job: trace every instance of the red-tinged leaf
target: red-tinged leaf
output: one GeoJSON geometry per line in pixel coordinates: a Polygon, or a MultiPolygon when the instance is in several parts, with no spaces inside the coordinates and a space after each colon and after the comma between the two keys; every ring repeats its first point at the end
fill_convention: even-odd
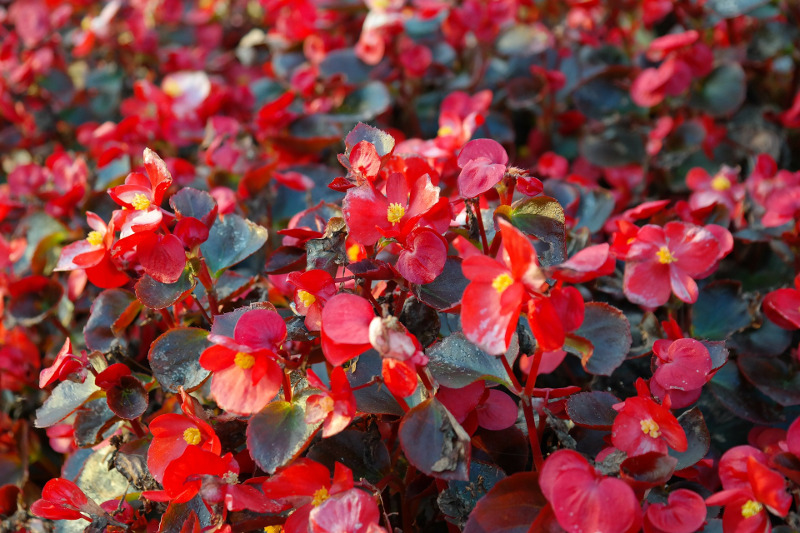
{"type": "MultiPolygon", "coordinates": [[[[442,311],[451,309],[460,304],[465,289],[469,282],[462,272],[462,260],[457,257],[447,257],[440,275],[430,283],[413,286],[414,292],[419,300],[436,309],[442,311]]],[[[353,265],[350,265],[351,271],[353,265]]]]}
{"type": "Polygon", "coordinates": [[[617,397],[610,393],[605,391],[591,391],[573,395],[567,399],[566,408],[567,413],[572,421],[577,425],[594,429],[603,430],[610,430],[618,412],[611,407],[621,401],[617,397]]]}
{"type": "Polygon", "coordinates": [[[190,269],[186,268],[182,272],[181,276],[173,283],[163,283],[146,274],[139,279],[134,287],[137,297],[141,304],[151,309],[164,309],[174,304],[187,296],[194,288],[196,284],[196,279],[191,273],[190,269]]]}
{"type": "Polygon", "coordinates": [[[671,448],[669,450],[669,455],[678,459],[675,469],[680,470],[694,465],[705,457],[709,449],[711,441],[711,437],[706,425],[705,420],[699,408],[695,407],[690,410],[683,413],[677,419],[683,429],[686,436],[687,444],[687,449],[683,452],[678,452],[671,448]]]}
{"type": "Polygon", "coordinates": [[[180,239],[173,235],[165,235],[150,233],[140,242],[137,248],[138,259],[147,274],[157,281],[168,284],[177,282],[184,270],[186,263],[186,255],[180,239]]]}
{"type": "Polygon", "coordinates": [[[632,344],[632,339],[628,320],[620,310],[602,302],[590,302],[585,305],[584,320],[582,325],[574,334],[589,341],[593,347],[593,353],[581,361],[587,372],[596,375],[610,376],[616,368],[620,366],[625,359],[632,344]]]}
{"type": "Polygon", "coordinates": [[[271,253],[266,262],[265,271],[268,274],[285,274],[304,269],[306,265],[306,252],[304,248],[289,246],[280,246],[271,253]]]}
{"type": "Polygon", "coordinates": [[[547,502],[538,487],[538,474],[534,472],[519,472],[499,481],[494,485],[484,497],[480,499],[471,513],[464,529],[464,533],[527,533],[547,502]]]}
{"type": "Polygon", "coordinates": [[[470,437],[447,409],[436,398],[431,398],[418,405],[405,414],[399,428],[399,437],[402,448],[409,462],[425,474],[441,479],[460,480],[467,481],[470,458],[470,437]]]}
{"type": "Polygon", "coordinates": [[[177,393],[182,386],[184,390],[191,391],[199,387],[208,376],[210,372],[199,365],[200,354],[211,345],[207,340],[208,331],[198,328],[181,328],[172,328],[160,336],[151,344],[148,354],[148,360],[154,376],[165,390],[177,393]]]}
{"type": "Polygon", "coordinates": [[[347,268],[351,273],[360,278],[371,280],[386,280],[393,279],[396,275],[390,264],[384,261],[373,259],[362,259],[364,260],[349,264],[347,268]]]}
{"type": "Polygon", "coordinates": [[[109,408],[119,417],[128,420],[132,420],[137,418],[143,414],[147,408],[148,402],[148,395],[142,383],[136,378],[132,376],[125,376],[119,379],[119,383],[115,385],[106,391],[108,404],[109,408]]]}
{"type": "Polygon", "coordinates": [[[635,488],[645,489],[663,485],[672,477],[677,462],[676,458],[656,452],[650,452],[645,454],[629,457],[623,461],[620,467],[621,478],[632,482],[635,488]]]}
{"type": "Polygon", "coordinates": [[[510,221],[514,227],[548,245],[547,249],[540,254],[539,259],[542,266],[550,266],[562,263],[566,260],[566,219],[564,210],[556,199],[546,196],[522,199],[515,202],[510,206],[500,206],[495,211],[495,216],[499,216],[510,221]]]}
{"type": "Polygon", "coordinates": [[[55,312],[64,293],[63,287],[54,279],[43,276],[30,276],[11,284],[8,288],[11,299],[7,309],[9,314],[19,323],[26,326],[34,326],[55,312]]]}
{"type": "Polygon", "coordinates": [[[170,197],[169,201],[170,205],[174,210],[179,221],[185,218],[194,218],[200,221],[210,229],[217,217],[218,209],[217,203],[209,193],[186,186],[170,197]]]}
{"type": "Polygon", "coordinates": [[[395,141],[393,137],[387,133],[379,129],[360,122],[347,134],[345,141],[346,150],[348,155],[352,149],[362,141],[366,141],[374,146],[378,156],[382,158],[391,153],[395,145],[395,141]]]}
{"type": "Polygon", "coordinates": [[[269,404],[250,419],[247,431],[247,445],[252,458],[261,469],[270,474],[274,474],[279,468],[288,464],[307,447],[320,424],[306,424],[305,419],[305,410],[302,403],[292,403],[284,401],[276,401],[269,404]]]}

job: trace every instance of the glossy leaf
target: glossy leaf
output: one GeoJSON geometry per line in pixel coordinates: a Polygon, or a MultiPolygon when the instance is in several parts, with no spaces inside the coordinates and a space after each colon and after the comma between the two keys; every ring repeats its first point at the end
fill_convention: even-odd
{"type": "Polygon", "coordinates": [[[189,268],[185,268],[178,280],[173,283],[162,283],[145,274],[137,282],[135,286],[136,297],[147,307],[153,309],[164,309],[172,305],[187,295],[196,286],[196,281],[189,268]]]}
{"type": "Polygon", "coordinates": [[[540,263],[544,266],[549,266],[561,263],[567,259],[566,248],[565,214],[562,207],[555,199],[545,196],[537,196],[516,201],[510,206],[499,206],[494,215],[506,218],[516,227],[523,232],[535,237],[550,247],[540,256],[540,263]]]}
{"type": "Polygon", "coordinates": [[[61,421],[86,402],[92,394],[100,390],[95,384],[93,374],[88,374],[84,382],[80,383],[69,381],[60,382],[52,391],[50,395],[36,412],[35,426],[42,428],[49,427],[61,421]]]}
{"type": "Polygon", "coordinates": [[[692,466],[704,458],[709,449],[711,441],[711,436],[707,428],[705,420],[702,413],[699,408],[695,407],[678,416],[678,421],[683,429],[687,437],[688,447],[685,452],[678,452],[671,448],[669,450],[669,455],[677,459],[676,470],[680,470],[692,466]]]}
{"type": "Polygon", "coordinates": [[[589,374],[608,376],[625,360],[632,343],[630,325],[626,317],[619,309],[601,302],[590,302],[585,305],[583,325],[574,333],[592,343],[593,351],[590,357],[582,360],[583,367],[589,374]]]}
{"type": "Polygon", "coordinates": [[[172,392],[178,392],[181,386],[188,391],[194,390],[209,376],[210,372],[199,365],[200,354],[212,344],[207,339],[208,333],[205,329],[180,327],[171,329],[161,335],[152,343],[148,355],[148,359],[154,376],[165,390],[172,392]]]}
{"type": "Polygon", "coordinates": [[[751,315],[749,299],[741,293],[740,283],[725,280],[712,283],[702,289],[699,293],[698,298],[692,309],[692,330],[695,337],[713,340],[724,340],[737,331],[747,327],[753,322],[753,316],[751,315]]]}
{"type": "Polygon", "coordinates": [[[274,401],[250,418],[247,430],[247,446],[254,461],[261,469],[270,474],[274,474],[277,469],[287,464],[304,450],[321,424],[306,424],[305,419],[304,399],[300,401],[304,403],[280,401],[274,401]]]}
{"type": "Polygon", "coordinates": [[[413,286],[414,294],[422,301],[435,309],[442,310],[450,309],[460,304],[465,288],[470,282],[463,274],[461,265],[462,261],[459,257],[448,257],[445,263],[443,272],[433,281],[426,284],[413,286]]]}
{"type": "Polygon", "coordinates": [[[577,425],[594,429],[610,430],[617,413],[611,406],[621,402],[618,398],[609,392],[603,391],[593,391],[576,394],[568,398],[566,406],[567,413],[572,421],[577,425]]]}
{"type": "Polygon", "coordinates": [[[225,218],[216,220],[210,231],[208,240],[201,245],[201,251],[211,272],[215,277],[219,277],[223,270],[232,266],[242,261],[260,249],[265,243],[267,239],[267,229],[235,214],[227,214],[225,218]]]}
{"type": "Polygon", "coordinates": [[[717,399],[727,408],[737,416],[745,420],[758,424],[769,425],[781,420],[778,409],[763,399],[747,384],[743,382],[737,366],[733,361],[729,361],[726,365],[721,368],[707,386],[717,399]]]}
{"type": "MultiPolygon", "coordinates": [[[[429,361],[428,368],[440,384],[452,388],[461,388],[481,379],[486,379],[509,386],[507,372],[498,357],[492,356],[484,352],[465,338],[463,334],[459,332],[448,336],[442,341],[428,350],[429,361]]],[[[507,358],[512,366],[514,358],[507,358]]]]}
{"type": "Polygon", "coordinates": [[[136,299],[131,292],[121,289],[109,289],[104,291],[93,301],[89,317],[83,332],[85,337],[87,348],[107,353],[118,347],[125,347],[127,343],[123,336],[118,336],[114,330],[114,325],[119,318],[136,299]]]}
{"type": "Polygon", "coordinates": [[[783,406],[800,405],[800,374],[781,359],[777,358],[751,357],[738,357],[737,362],[742,375],[764,394],[783,406]]]}
{"type": "Polygon", "coordinates": [[[505,473],[496,465],[477,461],[473,461],[470,466],[470,481],[449,481],[446,489],[440,492],[437,498],[437,504],[439,508],[448,518],[452,522],[461,527],[465,525],[470,514],[480,499],[498,482],[506,477],[505,473]]]}
{"type": "Polygon", "coordinates": [[[538,474],[534,472],[520,472],[498,481],[485,496],[480,499],[472,512],[464,529],[464,533],[491,533],[495,532],[510,533],[527,533],[541,510],[548,504],[539,488],[538,474]]]}

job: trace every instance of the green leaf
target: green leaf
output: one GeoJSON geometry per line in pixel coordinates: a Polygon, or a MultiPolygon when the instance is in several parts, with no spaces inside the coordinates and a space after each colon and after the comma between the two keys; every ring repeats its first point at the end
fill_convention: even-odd
{"type": "Polygon", "coordinates": [[[752,387],[742,381],[740,373],[735,362],[729,360],[714,376],[708,384],[708,388],[713,394],[716,399],[734,414],[740,418],[755,424],[768,425],[781,421],[783,417],[777,407],[763,399],[752,387]]]}
{"type": "Polygon", "coordinates": [[[740,357],[737,361],[741,373],[761,392],[783,406],[800,405],[800,374],[781,359],[777,358],[751,357],[740,357]]]}
{"type": "Polygon", "coordinates": [[[93,375],[89,373],[83,383],[68,381],[61,382],[56,386],[40,408],[36,412],[35,426],[41,428],[49,427],[61,421],[86,402],[92,394],[100,390],[95,384],[93,375]]]}
{"type": "Polygon", "coordinates": [[[423,473],[440,479],[459,480],[469,480],[470,437],[444,405],[435,398],[429,398],[405,414],[399,428],[399,440],[406,457],[410,463],[423,473]]]}
{"type": "Polygon", "coordinates": [[[299,402],[274,401],[252,417],[247,427],[247,445],[253,459],[260,468],[270,474],[274,474],[277,469],[289,463],[307,447],[320,424],[306,424],[305,419],[305,400],[300,398],[299,402]]]}
{"type": "Polygon", "coordinates": [[[562,206],[553,198],[546,196],[537,196],[516,201],[510,206],[499,206],[494,214],[506,218],[517,228],[527,234],[535,237],[550,247],[540,256],[540,263],[544,266],[549,266],[560,263],[566,260],[566,238],[565,215],[562,206]]]}
{"type": "MultiPolygon", "coordinates": [[[[460,331],[447,337],[441,342],[432,347],[428,352],[429,359],[428,368],[439,383],[449,388],[461,388],[482,379],[486,379],[511,387],[507,373],[499,357],[489,355],[467,340],[460,331]]],[[[509,362],[509,366],[513,366],[515,356],[510,358],[507,353],[506,358],[509,362]]]]}
{"type": "MultiPolygon", "coordinates": [[[[585,305],[584,322],[575,334],[591,342],[594,349],[588,359],[582,356],[582,363],[585,370],[590,374],[608,376],[624,362],[632,343],[630,325],[626,317],[619,309],[601,302],[590,302],[585,305]]],[[[565,349],[570,352],[568,345],[565,349]]]]}
{"type": "Polygon", "coordinates": [[[539,513],[548,503],[539,488],[538,476],[537,472],[519,472],[497,482],[487,494],[477,502],[463,531],[465,533],[527,533],[539,513]]]}
{"type": "Polygon", "coordinates": [[[592,391],[590,392],[584,392],[570,396],[567,401],[566,406],[567,413],[572,421],[577,425],[593,429],[610,430],[618,412],[611,407],[621,401],[618,398],[609,392],[603,391],[592,391]]]}
{"type": "Polygon", "coordinates": [[[640,162],[645,158],[644,140],[642,135],[622,126],[611,126],[597,134],[586,134],[581,139],[579,147],[581,155],[594,165],[602,167],[617,167],[640,162]]]}
{"type": "Polygon", "coordinates": [[[197,219],[205,224],[209,224],[216,218],[218,206],[213,197],[207,192],[189,187],[186,187],[181,189],[169,198],[170,205],[176,213],[182,217],[192,217],[197,219]]]}
{"type": "Polygon", "coordinates": [[[446,489],[440,492],[437,498],[437,504],[448,520],[463,528],[467,521],[469,515],[480,499],[499,481],[507,476],[499,466],[479,461],[473,461],[470,466],[470,472],[469,481],[449,481],[446,489]]]}
{"type": "Polygon", "coordinates": [[[723,280],[710,283],[699,292],[698,299],[692,307],[692,332],[694,337],[712,340],[725,340],[734,333],[751,325],[754,319],[751,313],[751,298],[746,295],[742,295],[740,282],[735,281],[723,280]]]}
{"type": "Polygon", "coordinates": [[[187,267],[176,282],[168,284],[159,282],[147,274],[144,274],[137,282],[135,286],[136,295],[139,300],[145,306],[152,309],[164,309],[172,305],[187,295],[196,286],[196,281],[189,268],[187,267]]]}
{"type": "Polygon", "coordinates": [[[677,452],[670,448],[669,455],[676,458],[678,462],[674,469],[679,470],[692,466],[704,458],[709,449],[711,441],[711,437],[706,425],[705,420],[699,407],[695,407],[690,410],[685,412],[678,417],[678,421],[683,429],[687,437],[688,447],[685,452],[677,452]]]}
{"type": "Polygon", "coordinates": [[[182,327],[170,329],[160,336],[152,343],[148,355],[148,359],[154,376],[165,390],[176,393],[181,386],[188,391],[193,390],[200,386],[210,373],[199,364],[199,358],[202,352],[212,344],[207,341],[208,333],[205,329],[182,327]]]}
{"type": "Polygon", "coordinates": [[[770,0],[709,0],[705,6],[720,16],[726,18],[733,18],[749,12],[757,8],[770,3],[770,0]]]}
{"type": "Polygon", "coordinates": [[[726,63],[715,68],[703,82],[702,87],[699,91],[692,94],[691,105],[716,117],[733,114],[744,102],[746,94],[746,74],[739,63],[726,63]]]}
{"type": "Polygon", "coordinates": [[[217,277],[226,269],[240,262],[258,250],[267,242],[267,229],[235,214],[227,214],[224,219],[217,219],[211,229],[208,240],[201,245],[201,251],[212,274],[217,277]]]}

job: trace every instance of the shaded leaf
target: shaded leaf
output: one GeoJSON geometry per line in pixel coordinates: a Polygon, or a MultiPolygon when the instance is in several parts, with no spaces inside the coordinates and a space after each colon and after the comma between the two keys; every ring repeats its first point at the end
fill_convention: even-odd
{"type": "Polygon", "coordinates": [[[115,335],[114,324],[126,311],[132,303],[136,301],[136,297],[131,292],[121,289],[109,289],[100,293],[92,304],[89,318],[83,331],[87,348],[105,353],[109,353],[116,348],[122,348],[127,346],[127,342],[124,337],[115,335]]]}
{"type": "Polygon", "coordinates": [[[87,447],[97,445],[104,437],[104,432],[112,426],[117,419],[115,414],[110,409],[105,398],[97,398],[85,403],[82,408],[77,411],[74,424],[73,423],[75,444],[80,447],[87,447]]]}
{"type": "Polygon", "coordinates": [[[83,383],[68,381],[60,382],[52,391],[50,395],[36,412],[35,426],[41,428],[49,427],[61,421],[87,401],[92,394],[100,390],[95,384],[93,375],[89,373],[83,383]]]}
{"type": "Polygon", "coordinates": [[[581,155],[594,165],[602,167],[616,167],[641,162],[645,156],[644,143],[642,135],[621,126],[614,126],[604,129],[601,133],[584,135],[581,139],[579,147],[581,155]]]}
{"type": "Polygon", "coordinates": [[[240,262],[261,248],[267,240],[267,229],[235,214],[227,214],[224,219],[217,219],[211,229],[208,240],[201,245],[201,251],[209,268],[214,276],[218,277],[224,269],[228,268],[240,262]]]}
{"type": "Polygon", "coordinates": [[[304,270],[306,262],[306,251],[302,248],[291,246],[280,246],[271,253],[266,261],[265,272],[268,274],[285,274],[293,271],[304,270]]]}
{"type": "MultiPolygon", "coordinates": [[[[691,105],[714,116],[729,115],[736,111],[743,103],[746,95],[746,74],[739,63],[725,63],[715,68],[704,81],[700,90],[692,94],[691,105]]],[[[732,2],[738,0],[723,0],[727,2],[732,2]]]]}
{"type": "Polygon", "coordinates": [[[617,413],[618,412],[611,407],[621,401],[618,398],[609,392],[603,391],[593,391],[589,392],[584,392],[570,396],[567,400],[566,407],[567,413],[572,421],[577,425],[594,429],[606,429],[610,430],[612,426],[617,413]]]}
{"type": "Polygon", "coordinates": [[[269,404],[250,419],[247,430],[247,446],[253,459],[260,468],[270,474],[274,474],[277,469],[287,464],[304,450],[321,424],[306,424],[305,418],[304,400],[301,399],[302,404],[297,402],[275,401],[269,404]]]}
{"type": "Polygon", "coordinates": [[[209,193],[189,187],[184,187],[170,197],[169,201],[170,205],[179,217],[192,217],[199,220],[208,226],[217,218],[217,203],[209,193]]]}
{"type": "Polygon", "coordinates": [[[709,389],[722,404],[737,416],[752,423],[769,425],[781,420],[782,418],[778,409],[764,400],[749,386],[743,382],[737,366],[733,361],[728,361],[715,375],[707,385],[709,389]]]}
{"type": "Polygon", "coordinates": [[[781,405],[785,406],[800,405],[800,373],[797,372],[781,359],[775,358],[749,357],[739,357],[737,361],[740,370],[747,380],[763,393],[781,405]]]}
{"type": "Polygon", "coordinates": [[[461,258],[448,256],[442,273],[431,283],[420,285],[413,285],[413,290],[418,299],[435,309],[442,310],[450,309],[461,303],[463,292],[470,281],[463,275],[461,258]]]}
{"type": "Polygon", "coordinates": [[[547,501],[539,489],[538,474],[534,472],[520,472],[499,481],[484,497],[480,499],[470,516],[463,533],[527,533],[542,508],[547,505],[547,501]]]}
{"type": "Polygon", "coordinates": [[[8,288],[11,298],[7,308],[7,313],[20,324],[27,327],[37,324],[56,312],[59,303],[64,293],[63,287],[57,280],[42,276],[29,276],[11,284],[8,288]]]}
{"type": "Polygon", "coordinates": [[[160,521],[159,528],[159,533],[183,533],[183,525],[190,519],[190,515],[194,514],[197,518],[201,527],[205,527],[211,524],[211,514],[199,494],[187,502],[183,503],[174,503],[170,504],[166,511],[162,516],[160,521]]]}
{"type": "Polygon", "coordinates": [[[437,500],[438,507],[444,514],[449,521],[461,527],[465,525],[470,514],[479,500],[499,481],[506,477],[505,473],[497,466],[477,461],[473,461],[470,466],[470,474],[469,481],[452,481],[448,482],[447,488],[439,493],[437,500]]]}
{"type": "Polygon", "coordinates": [[[398,434],[401,446],[409,462],[423,473],[440,479],[469,480],[470,437],[447,409],[435,398],[430,398],[413,408],[404,415],[398,434]]]}
{"type": "Polygon", "coordinates": [[[715,340],[725,340],[733,333],[748,326],[754,321],[750,311],[750,298],[744,297],[741,292],[741,284],[735,281],[724,280],[711,283],[699,291],[698,299],[692,307],[692,331],[694,337],[715,340]]]}
{"type": "Polygon", "coordinates": [[[766,4],[770,3],[769,0],[709,0],[706,5],[710,9],[721,17],[729,18],[733,18],[751,11],[766,4]]]}
{"type": "Polygon", "coordinates": [[[162,283],[145,274],[138,280],[135,286],[135,292],[138,299],[147,307],[153,309],[163,309],[172,305],[183,298],[193,289],[196,284],[196,280],[191,274],[189,268],[185,268],[178,280],[173,283],[162,283]]]}
{"type": "Polygon", "coordinates": [[[711,437],[702,413],[697,406],[679,415],[678,420],[687,437],[688,447],[685,452],[678,452],[671,448],[669,450],[669,455],[677,459],[676,470],[680,470],[692,466],[704,458],[710,447],[711,437]]]}
{"type": "Polygon", "coordinates": [[[582,358],[582,363],[586,371],[591,374],[609,376],[625,359],[632,343],[630,325],[626,317],[619,309],[601,302],[590,302],[585,305],[584,322],[576,332],[577,335],[586,339],[591,343],[594,349],[588,360],[582,358]]]}
{"type": "Polygon", "coordinates": [[[340,462],[352,470],[355,479],[365,478],[372,483],[377,483],[387,474],[391,467],[389,452],[378,431],[361,431],[353,429],[348,429],[322,440],[310,448],[307,457],[327,466],[332,472],[336,462],[340,462]]]}
{"type": "Polygon", "coordinates": [[[160,336],[152,343],[148,355],[148,359],[154,376],[165,390],[177,393],[181,387],[188,391],[196,389],[210,375],[209,371],[200,366],[199,361],[200,354],[212,344],[207,341],[208,334],[206,330],[198,328],[181,328],[172,328],[160,336]]]}
{"type": "MultiPolygon", "coordinates": [[[[428,351],[429,361],[428,368],[440,384],[452,388],[461,388],[481,379],[487,379],[511,387],[506,370],[499,358],[485,353],[464,337],[463,333],[457,332],[447,337],[441,342],[435,345],[428,351]]],[[[507,357],[509,364],[513,365],[514,358],[507,357]]]]}
{"type": "Polygon", "coordinates": [[[147,408],[148,402],[148,395],[142,383],[136,378],[132,376],[122,376],[119,380],[119,382],[106,391],[107,400],[109,408],[119,417],[128,420],[132,420],[137,418],[143,414],[147,408]]]}

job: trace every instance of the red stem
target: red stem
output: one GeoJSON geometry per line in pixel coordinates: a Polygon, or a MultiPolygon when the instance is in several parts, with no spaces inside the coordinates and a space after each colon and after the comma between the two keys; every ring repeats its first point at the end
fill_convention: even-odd
{"type": "Polygon", "coordinates": [[[292,402],[293,393],[291,384],[288,373],[284,371],[283,376],[283,390],[284,400],[287,402],[292,402]]]}
{"type": "Polygon", "coordinates": [[[473,200],[475,209],[475,215],[481,239],[483,253],[489,255],[489,246],[484,225],[483,222],[481,212],[480,203],[479,199],[473,200]]]}

